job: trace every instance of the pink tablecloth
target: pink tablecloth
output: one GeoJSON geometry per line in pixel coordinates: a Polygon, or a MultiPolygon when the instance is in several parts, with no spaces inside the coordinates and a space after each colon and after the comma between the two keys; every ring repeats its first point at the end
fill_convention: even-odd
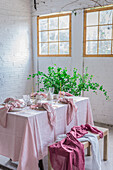
{"type": "MultiPolygon", "coordinates": [[[[46,154],[47,156],[47,148],[50,143],[53,143],[56,138],[57,135],[68,132],[70,131],[71,127],[77,125],[74,117],[70,124],[67,126],[66,120],[67,106],[66,104],[59,104],[54,106],[55,110],[56,118],[56,125],[54,129],[51,129],[51,128],[48,122],[47,112],[45,111],[38,111],[29,109],[25,109],[19,112],[12,112],[8,113],[7,124],[7,128],[4,128],[0,126],[0,154],[10,158],[14,161],[19,161],[18,168],[18,170],[38,170],[38,160],[42,159],[46,154]]],[[[89,123],[89,124],[93,125],[93,121],[91,108],[90,103],[88,98],[78,97],[74,97],[74,99],[78,108],[77,115],[78,121],[78,125],[89,123]]]]}

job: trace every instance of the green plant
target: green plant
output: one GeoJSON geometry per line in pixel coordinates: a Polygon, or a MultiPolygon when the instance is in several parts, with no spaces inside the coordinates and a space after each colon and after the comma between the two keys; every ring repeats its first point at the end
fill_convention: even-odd
{"type": "Polygon", "coordinates": [[[54,87],[54,93],[57,94],[61,91],[68,92],[76,96],[80,96],[82,92],[83,91],[87,91],[91,90],[95,93],[97,94],[97,90],[98,90],[102,91],[106,98],[107,101],[109,98],[108,94],[107,96],[107,92],[103,87],[103,85],[99,85],[99,84],[92,81],[93,77],[93,75],[89,75],[87,71],[88,69],[86,66],[85,71],[82,75],[78,73],[77,69],[74,68],[73,70],[73,74],[72,76],[67,73],[67,68],[63,69],[59,67],[56,67],[56,63],[54,67],[49,66],[48,69],[48,73],[46,74],[40,71],[39,70],[36,74],[30,75],[29,75],[28,79],[34,78],[35,76],[39,77],[37,79],[37,83],[36,85],[42,84],[44,86],[41,88],[39,88],[39,92],[40,91],[48,90],[50,87],[54,87]]]}

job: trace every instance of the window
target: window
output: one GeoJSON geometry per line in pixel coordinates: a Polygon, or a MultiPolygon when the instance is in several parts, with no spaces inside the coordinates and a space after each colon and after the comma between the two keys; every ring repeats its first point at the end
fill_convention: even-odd
{"type": "Polygon", "coordinates": [[[44,16],[37,17],[38,35],[38,56],[42,57],[43,56],[71,56],[71,13],[67,13],[65,14],[58,14],[54,15],[44,16]]]}
{"type": "Polygon", "coordinates": [[[108,6],[110,7],[105,7],[97,8],[90,10],[89,9],[85,10],[84,15],[84,57],[113,57],[113,6],[108,6]]]}

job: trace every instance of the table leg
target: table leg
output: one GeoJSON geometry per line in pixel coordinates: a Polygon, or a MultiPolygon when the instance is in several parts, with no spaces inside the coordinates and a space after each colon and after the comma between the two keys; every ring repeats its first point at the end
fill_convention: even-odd
{"type": "Polygon", "coordinates": [[[104,146],[103,151],[103,159],[105,162],[108,158],[108,131],[107,133],[104,137],[104,143],[103,148],[104,146]]]}
{"type": "Polygon", "coordinates": [[[40,161],[39,159],[39,166],[40,170],[44,170],[43,162],[42,158],[40,161]]]}

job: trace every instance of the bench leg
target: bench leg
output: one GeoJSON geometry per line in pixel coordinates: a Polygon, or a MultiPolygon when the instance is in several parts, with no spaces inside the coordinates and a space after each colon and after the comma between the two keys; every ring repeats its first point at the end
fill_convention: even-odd
{"type": "Polygon", "coordinates": [[[91,156],[91,145],[89,145],[87,149],[87,156],[91,156]]]}
{"type": "Polygon", "coordinates": [[[104,144],[103,147],[104,145],[103,152],[103,159],[105,162],[108,158],[108,132],[105,137],[104,135],[104,144]]]}

